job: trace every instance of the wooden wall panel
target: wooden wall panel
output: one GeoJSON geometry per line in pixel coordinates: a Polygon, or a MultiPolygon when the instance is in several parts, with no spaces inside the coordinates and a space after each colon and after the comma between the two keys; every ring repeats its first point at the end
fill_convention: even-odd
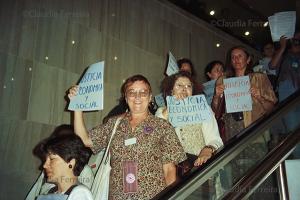
{"type": "Polygon", "coordinates": [[[63,66],[64,61],[65,49],[66,44],[68,40],[66,36],[68,24],[68,21],[55,18],[40,18],[39,20],[37,34],[35,53],[35,59],[40,62],[46,63],[53,66],[63,66]],[[48,59],[45,58],[48,57],[48,59]]]}
{"type": "Polygon", "coordinates": [[[25,120],[27,115],[31,86],[32,70],[33,66],[32,60],[25,60],[20,58],[16,56],[4,54],[0,53],[1,77],[2,81],[0,82],[2,83],[0,91],[1,96],[0,101],[0,117],[6,117],[12,119],[16,119],[25,120]]]}
{"type": "Polygon", "coordinates": [[[43,63],[35,62],[34,64],[32,81],[30,98],[29,102],[27,120],[32,121],[53,125],[63,123],[70,123],[70,114],[67,112],[63,112],[66,104],[64,98],[66,90],[78,80],[79,75],[51,66],[47,65],[43,63]]]}
{"type": "Polygon", "coordinates": [[[50,125],[33,122],[24,121],[20,120],[11,120],[1,117],[0,122],[1,137],[0,144],[1,159],[0,172],[1,181],[0,188],[0,199],[5,200],[23,199],[34,181],[40,172],[38,168],[40,161],[32,155],[32,148],[42,139],[50,135],[54,127],[50,125]]]}

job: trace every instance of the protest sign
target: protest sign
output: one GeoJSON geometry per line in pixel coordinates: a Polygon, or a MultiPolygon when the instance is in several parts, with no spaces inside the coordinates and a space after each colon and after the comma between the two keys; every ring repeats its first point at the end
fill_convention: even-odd
{"type": "Polygon", "coordinates": [[[227,113],[231,113],[245,111],[251,111],[252,109],[252,100],[250,92],[250,83],[249,76],[241,76],[243,77],[239,77],[224,79],[224,84],[225,88],[224,92],[226,105],[226,111],[227,113]]]}
{"type": "Polygon", "coordinates": [[[90,65],[86,72],[83,76],[80,81],[77,95],[72,98],[69,105],[68,109],[71,110],[91,111],[96,110],[102,110],[103,108],[103,85],[104,65],[104,61],[93,64],[91,65],[90,65]]]}
{"type": "Polygon", "coordinates": [[[294,11],[287,11],[285,12],[280,12],[276,13],[268,18],[269,25],[273,42],[279,41],[281,36],[285,35],[288,39],[293,37],[294,35],[296,23],[296,12],[294,11]]]}
{"type": "Polygon", "coordinates": [[[196,96],[191,96],[181,100],[177,100],[176,98],[172,96],[168,96],[167,99],[167,104],[169,121],[174,127],[178,127],[189,124],[194,124],[203,122],[211,119],[211,113],[209,105],[207,103],[206,99],[204,95],[194,95],[196,96]]]}
{"type": "Polygon", "coordinates": [[[154,97],[156,103],[158,107],[164,107],[165,105],[165,103],[162,93],[159,94],[154,97]]]}
{"type": "Polygon", "coordinates": [[[173,53],[169,52],[169,57],[166,73],[169,77],[170,76],[173,74],[177,73],[179,70],[176,59],[172,54],[173,53]]]}
{"type": "Polygon", "coordinates": [[[202,84],[204,88],[204,91],[206,99],[208,104],[211,105],[212,99],[214,94],[215,84],[216,80],[212,80],[210,81],[209,81],[205,83],[202,84]]]}

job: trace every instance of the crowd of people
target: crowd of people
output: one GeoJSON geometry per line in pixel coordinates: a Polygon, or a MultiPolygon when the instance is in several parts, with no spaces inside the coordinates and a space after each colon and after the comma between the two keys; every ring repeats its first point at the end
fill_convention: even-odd
{"type": "MultiPolygon", "coordinates": [[[[101,124],[89,130],[86,128],[82,111],[74,111],[74,128],[69,126],[65,134],[55,134],[44,140],[35,148],[36,155],[42,160],[43,176],[47,177],[48,186],[38,186],[48,188],[31,195],[41,198],[48,195],[67,195],[71,199],[94,199],[89,189],[91,185],[84,186],[79,178],[89,158],[89,148],[95,155],[108,145],[115,124],[119,121],[110,146],[111,166],[109,199],[150,199],[167,187],[176,183],[179,179],[187,174],[191,169],[202,165],[215,155],[218,150],[241,131],[272,110],[277,102],[277,92],[280,102],[300,88],[300,33],[296,32],[295,37],[289,41],[285,37],[281,37],[279,49],[275,50],[272,43],[266,44],[263,49],[263,58],[259,63],[263,68],[253,68],[252,57],[244,46],[235,46],[228,51],[229,59],[227,67],[219,60],[211,61],[206,67],[204,73],[208,80],[216,80],[213,98],[209,110],[211,117],[208,121],[174,127],[169,122],[168,104],[166,100],[166,106],[154,110],[152,89],[148,79],[142,75],[134,75],[128,78],[121,87],[121,93],[120,104],[101,124]],[[227,113],[225,108],[224,79],[249,75],[252,110],[232,113],[227,113]]],[[[161,85],[161,91],[165,100],[169,95],[178,100],[182,100],[193,95],[204,94],[202,85],[198,82],[195,69],[190,59],[178,59],[179,72],[170,76],[165,77],[161,85]]],[[[69,89],[68,96],[70,100],[77,94],[78,86],[73,86],[69,89]]],[[[257,140],[255,145],[261,145],[263,141],[257,140]]],[[[257,153],[251,152],[255,157],[257,153]]]]}

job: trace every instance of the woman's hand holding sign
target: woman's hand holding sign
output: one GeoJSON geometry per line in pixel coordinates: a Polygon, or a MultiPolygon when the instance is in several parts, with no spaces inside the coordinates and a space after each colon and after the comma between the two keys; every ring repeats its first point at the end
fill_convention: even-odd
{"type": "Polygon", "coordinates": [[[259,89],[255,87],[251,87],[250,90],[250,92],[252,96],[253,97],[260,101],[262,99],[259,89]]]}
{"type": "Polygon", "coordinates": [[[215,89],[215,93],[216,97],[222,97],[222,96],[224,92],[225,87],[224,84],[219,84],[221,85],[217,85],[215,89]]]}
{"type": "Polygon", "coordinates": [[[76,96],[77,95],[79,86],[77,85],[73,85],[75,86],[71,86],[71,88],[69,90],[68,97],[70,101],[74,96],[76,96]]]}

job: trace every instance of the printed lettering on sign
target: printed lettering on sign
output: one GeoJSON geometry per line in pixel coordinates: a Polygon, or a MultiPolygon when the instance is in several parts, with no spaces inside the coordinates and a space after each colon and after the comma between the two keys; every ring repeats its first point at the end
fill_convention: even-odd
{"type": "Polygon", "coordinates": [[[191,124],[200,123],[211,119],[211,110],[208,104],[204,95],[194,95],[196,96],[191,96],[186,98],[182,100],[178,100],[174,97],[172,96],[168,96],[167,99],[167,104],[169,120],[171,124],[175,127],[182,126],[187,124],[191,124]]]}
{"type": "Polygon", "coordinates": [[[103,79],[104,65],[104,61],[93,64],[88,68],[86,72],[81,79],[79,83],[79,87],[77,95],[71,99],[68,109],[71,110],[91,111],[96,110],[102,110],[103,108],[103,79]]]}
{"type": "Polygon", "coordinates": [[[243,77],[239,77],[224,79],[224,84],[225,88],[224,92],[226,105],[226,112],[229,113],[248,111],[252,110],[252,100],[250,92],[250,83],[249,76],[241,76],[243,77]]]}

